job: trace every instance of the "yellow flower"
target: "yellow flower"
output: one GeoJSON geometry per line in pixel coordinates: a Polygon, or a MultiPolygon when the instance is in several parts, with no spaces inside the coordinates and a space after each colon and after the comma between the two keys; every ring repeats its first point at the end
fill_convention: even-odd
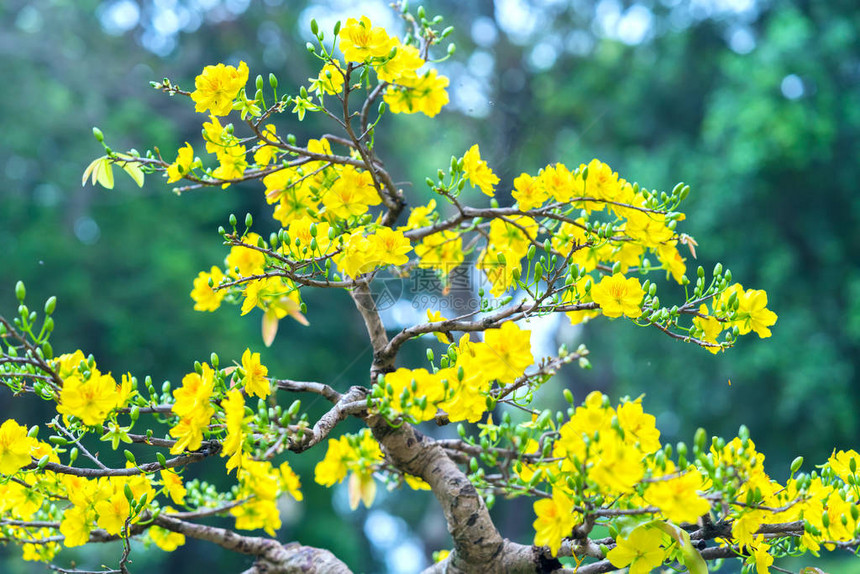
{"type": "Polygon", "coordinates": [[[363,503],[365,508],[369,508],[372,504],[375,498],[377,487],[371,471],[367,470],[360,470],[351,473],[348,482],[348,487],[349,505],[351,510],[357,509],[359,502],[363,503]]]}
{"type": "MultiPolygon", "coordinates": [[[[281,150],[277,147],[273,145],[263,145],[254,152],[254,161],[259,167],[263,167],[271,163],[273,159],[281,150]]],[[[263,135],[267,140],[272,141],[276,140],[276,127],[272,124],[267,124],[262,132],[263,135]]]]}
{"type": "Polygon", "coordinates": [[[444,230],[424,237],[421,243],[415,247],[415,252],[419,259],[418,267],[436,269],[447,275],[464,261],[464,255],[462,247],[462,239],[459,233],[449,230],[444,230]]]}
{"type": "Polygon", "coordinates": [[[738,325],[740,334],[745,334],[752,330],[762,338],[771,337],[770,326],[774,325],[778,317],[775,313],[766,308],[767,304],[767,293],[763,290],[756,290],[750,289],[745,291],[739,299],[738,313],[739,321],[738,325]]]}
{"type": "Polygon", "coordinates": [[[175,504],[183,504],[187,491],[183,484],[182,480],[179,474],[172,470],[168,469],[163,469],[161,472],[161,476],[164,489],[175,504]]]}
{"type": "Polygon", "coordinates": [[[210,115],[210,122],[205,122],[202,124],[203,130],[203,137],[206,142],[205,148],[208,153],[217,153],[226,147],[233,144],[236,138],[222,126],[218,118],[214,115],[210,115]]]}
{"type": "Polygon", "coordinates": [[[9,476],[15,474],[18,470],[32,462],[30,450],[34,446],[35,440],[27,436],[27,428],[19,424],[14,419],[7,419],[0,427],[0,473],[9,476]]]}
{"type": "Polygon", "coordinates": [[[509,217],[509,221],[498,219],[493,220],[490,227],[489,242],[496,250],[503,251],[510,253],[511,257],[518,260],[525,256],[529,247],[538,234],[538,224],[532,217],[528,216],[509,217]]]}
{"type": "Polygon", "coordinates": [[[252,494],[259,499],[274,500],[277,498],[280,488],[280,473],[275,471],[272,466],[268,461],[261,461],[255,460],[245,455],[239,467],[238,473],[238,478],[243,490],[252,494]]]}
{"type": "Polygon", "coordinates": [[[242,357],[242,367],[245,373],[243,380],[245,393],[264,399],[271,393],[271,387],[267,377],[268,373],[267,367],[263,366],[260,362],[260,353],[251,353],[250,349],[246,349],[242,357]]]}
{"type": "Polygon", "coordinates": [[[548,166],[542,170],[539,176],[539,182],[542,188],[558,202],[568,202],[573,198],[576,182],[573,175],[563,163],[558,163],[553,166],[548,166]]]}
{"type": "Polygon", "coordinates": [[[436,375],[440,381],[448,381],[450,397],[439,405],[447,414],[451,422],[466,420],[473,422],[479,421],[487,409],[486,397],[491,381],[476,362],[474,350],[478,345],[471,342],[467,333],[460,339],[457,352],[457,361],[453,367],[439,370],[436,375]]]}
{"type": "Polygon", "coordinates": [[[414,76],[419,68],[425,63],[416,47],[402,44],[396,38],[392,38],[389,53],[391,48],[396,48],[395,56],[373,64],[375,70],[380,81],[392,83],[398,83],[402,78],[414,76]]]}
{"type": "Polygon", "coordinates": [[[346,458],[349,453],[349,446],[345,436],[338,439],[328,439],[328,445],[326,453],[322,461],[317,464],[315,468],[315,482],[321,485],[328,487],[340,482],[345,478],[348,471],[346,464],[346,458]]]}
{"type": "Polygon", "coordinates": [[[241,315],[245,315],[255,308],[258,307],[265,309],[265,304],[268,299],[279,296],[284,289],[282,281],[277,277],[268,277],[245,283],[245,289],[243,290],[244,300],[241,309],[241,315]]]}
{"type": "Polygon", "coordinates": [[[382,202],[373,184],[373,180],[369,172],[358,170],[352,166],[345,166],[340,170],[338,178],[324,194],[322,199],[327,211],[338,218],[345,219],[354,215],[359,215],[367,211],[369,205],[377,205],[382,202]]]}
{"type": "Polygon", "coordinates": [[[611,431],[599,434],[599,440],[595,446],[597,453],[590,477],[602,492],[613,494],[622,494],[631,492],[644,475],[645,469],[642,460],[642,454],[635,448],[624,443],[616,432],[611,431]]]}
{"type": "Polygon", "coordinates": [[[491,380],[496,379],[502,384],[513,383],[534,361],[530,340],[531,331],[520,329],[514,322],[506,322],[498,329],[488,329],[484,334],[484,344],[475,345],[475,365],[482,370],[485,377],[491,380]]]}
{"type": "Polygon", "coordinates": [[[647,574],[663,562],[664,554],[662,547],[662,532],[657,529],[641,526],[634,529],[627,538],[618,537],[616,541],[616,547],[609,551],[606,556],[613,566],[620,568],[630,565],[629,574],[647,574]]]}
{"type": "Polygon", "coordinates": [[[625,225],[625,232],[630,238],[642,243],[648,247],[658,247],[659,245],[672,239],[674,235],[674,231],[666,226],[665,215],[657,213],[643,212],[639,210],[628,209],[623,211],[627,217],[627,221],[625,225]]]}
{"type": "Polygon", "coordinates": [[[429,484],[421,478],[416,476],[404,473],[403,476],[404,480],[409,487],[414,490],[432,490],[429,484]]]}
{"type": "Polygon", "coordinates": [[[592,437],[597,433],[604,435],[612,431],[611,426],[613,417],[617,415],[615,410],[604,405],[604,395],[597,391],[593,391],[587,396],[584,404],[576,409],[570,420],[563,424],[559,430],[559,437],[554,444],[553,456],[570,458],[577,457],[581,463],[586,453],[586,448],[583,436],[592,437]]]}
{"type": "MultiPolygon", "coordinates": [[[[711,343],[717,344],[717,338],[723,329],[723,323],[713,317],[698,317],[693,317],[693,323],[695,327],[703,332],[703,341],[711,343]]],[[[711,347],[706,347],[709,352],[715,354],[723,350],[721,346],[715,346],[711,347]]],[[[704,315],[708,315],[708,308],[705,304],[699,306],[699,312],[704,315]]]]}
{"type": "Polygon", "coordinates": [[[540,178],[536,178],[523,172],[519,177],[515,178],[514,183],[514,188],[512,195],[517,202],[520,210],[529,210],[542,205],[549,196],[540,178]]]}
{"type": "Polygon", "coordinates": [[[659,508],[663,515],[669,520],[675,523],[694,523],[702,516],[708,513],[710,506],[709,502],[698,494],[697,490],[702,489],[702,478],[694,467],[679,477],[661,480],[651,483],[645,494],[645,500],[650,504],[659,508]]]}
{"type": "Polygon", "coordinates": [[[128,500],[123,492],[114,495],[107,500],[98,501],[95,505],[95,509],[98,515],[97,523],[99,527],[103,528],[110,534],[117,535],[121,533],[127,519],[129,518],[131,509],[128,500]]]}
{"type": "Polygon", "coordinates": [[[230,512],[235,518],[235,528],[245,530],[252,530],[262,528],[271,536],[276,536],[275,531],[281,527],[281,521],[277,506],[274,500],[268,499],[252,499],[237,507],[232,508],[230,512]]]}
{"type": "Polygon", "coordinates": [[[213,116],[225,116],[230,113],[234,99],[247,82],[249,73],[246,63],[242,61],[239,65],[238,69],[232,66],[226,66],[220,63],[214,66],[206,66],[201,74],[195,78],[195,91],[191,93],[191,97],[195,104],[195,111],[200,112],[210,111],[213,116]]]}
{"type": "MultiPolygon", "coordinates": [[[[265,255],[259,251],[239,245],[233,245],[226,259],[227,272],[232,276],[239,276],[246,277],[262,273],[265,265],[265,255]]],[[[243,239],[244,243],[256,245],[260,237],[257,233],[248,233],[243,239]]]]}
{"type": "Polygon", "coordinates": [[[335,60],[334,64],[330,62],[325,64],[321,70],[317,78],[310,78],[311,84],[310,91],[315,92],[319,91],[326,94],[331,95],[339,94],[343,91],[344,77],[344,73],[340,66],[340,63],[335,60]]]}
{"type": "Polygon", "coordinates": [[[215,409],[209,403],[214,387],[214,371],[205,362],[202,366],[202,374],[190,373],[183,378],[181,387],[173,391],[175,402],[172,408],[173,413],[181,417],[179,423],[170,429],[169,434],[178,440],[170,450],[171,454],[178,454],[186,450],[197,450],[202,444],[203,432],[208,426],[215,409]]]}
{"type": "Polygon", "coordinates": [[[105,419],[110,411],[116,406],[116,381],[109,375],[102,375],[95,369],[85,382],[80,376],[74,375],[69,377],[63,381],[63,387],[60,394],[60,403],[57,407],[57,411],[61,414],[78,417],[85,425],[90,426],[100,425],[105,419]]]}
{"type": "Polygon", "coordinates": [[[682,278],[686,270],[685,260],[681,256],[677,249],[675,241],[662,244],[657,247],[656,252],[657,256],[661,263],[662,268],[666,269],[667,273],[667,279],[671,275],[678,284],[682,284],[682,278]]]}
{"type": "Polygon", "coordinates": [[[185,146],[179,149],[177,159],[167,169],[168,178],[167,183],[172,183],[179,180],[191,171],[191,166],[194,161],[194,153],[190,144],[187,141],[185,146]]]}
{"type": "Polygon", "coordinates": [[[473,187],[479,187],[483,193],[491,197],[494,197],[494,186],[499,183],[499,179],[488,166],[486,162],[481,159],[479,148],[475,143],[466,153],[463,157],[463,169],[466,179],[471,183],[473,187]]]}
{"type": "Polygon", "coordinates": [[[94,512],[86,507],[73,506],[64,510],[62,521],[60,525],[60,531],[64,538],[64,545],[67,547],[73,547],[85,545],[89,540],[90,533],[94,517],[94,512]]]}
{"type": "Polygon", "coordinates": [[[407,75],[400,78],[397,85],[389,86],[385,92],[383,98],[392,113],[405,113],[409,114],[421,112],[430,117],[437,115],[443,106],[448,103],[449,99],[446,89],[449,84],[449,78],[437,74],[437,70],[429,70],[425,74],[412,76],[407,75]]]}
{"type": "Polygon", "coordinates": [[[134,388],[134,384],[133,379],[130,373],[128,373],[121,376],[121,383],[117,385],[115,398],[116,400],[115,408],[121,408],[125,407],[133,396],[137,395],[137,391],[134,388]]]}
{"type": "Polygon", "coordinates": [[[617,415],[620,427],[624,432],[624,443],[637,446],[645,454],[653,453],[661,448],[660,437],[660,431],[655,427],[656,419],[652,414],[644,413],[641,402],[637,401],[627,401],[617,409],[617,415]]]}
{"type": "Polygon", "coordinates": [[[549,546],[552,556],[556,556],[564,538],[571,535],[572,530],[579,521],[579,515],[574,510],[574,503],[565,492],[558,488],[554,488],[551,499],[545,498],[535,502],[533,506],[536,518],[533,524],[536,533],[534,540],[535,546],[549,546]]]}
{"type": "Polygon", "coordinates": [[[343,246],[342,252],[333,259],[344,274],[352,278],[357,278],[362,274],[370,272],[378,266],[378,262],[374,256],[371,242],[363,235],[361,229],[350,235],[346,240],[343,246]]]}
{"type": "Polygon", "coordinates": [[[767,551],[770,549],[770,545],[764,542],[764,536],[760,535],[756,538],[756,542],[751,556],[746,559],[746,564],[755,564],[756,574],[770,574],[770,567],[774,561],[774,557],[767,551]]]}
{"type": "Polygon", "coordinates": [[[290,493],[296,501],[303,501],[303,496],[300,490],[301,484],[299,477],[292,469],[287,461],[285,461],[280,465],[278,469],[280,477],[281,490],[290,493]]]}
{"type": "Polygon", "coordinates": [[[391,407],[395,414],[401,414],[419,422],[433,419],[437,410],[437,404],[445,398],[442,385],[438,378],[422,368],[413,370],[402,368],[385,375],[385,383],[386,391],[391,399],[391,407]]]}
{"type": "Polygon", "coordinates": [[[221,302],[227,294],[226,290],[215,291],[209,284],[210,278],[215,287],[224,279],[224,275],[218,267],[212,266],[210,272],[201,271],[193,282],[193,288],[191,292],[191,296],[195,303],[194,310],[201,311],[216,311],[220,306],[221,302]]]}
{"type": "MultiPolygon", "coordinates": [[[[223,180],[230,180],[241,179],[247,166],[246,149],[244,145],[234,145],[220,150],[217,155],[220,165],[212,173],[212,177],[223,180]]],[[[222,188],[228,187],[230,182],[222,183],[222,188]]]]}
{"type": "MultiPolygon", "coordinates": [[[[603,163],[594,158],[588,165],[588,177],[585,181],[585,195],[599,199],[610,201],[619,201],[622,191],[622,184],[617,175],[607,164],[603,163]]],[[[602,205],[601,207],[596,210],[602,209],[602,205]]]]}
{"type": "Polygon", "coordinates": [[[371,22],[367,16],[362,16],[360,21],[350,17],[339,32],[340,46],[346,61],[360,63],[374,57],[384,57],[389,53],[392,47],[392,40],[384,28],[378,27],[373,29],[371,22]]]}
{"type": "Polygon", "coordinates": [[[78,373],[81,362],[86,362],[86,358],[81,350],[76,350],[74,353],[61,355],[52,361],[52,365],[56,370],[61,379],[64,379],[74,374],[78,373]]]}
{"type": "Polygon", "coordinates": [[[185,545],[185,537],[183,534],[172,532],[158,526],[151,526],[148,530],[149,537],[155,545],[162,550],[167,552],[171,552],[175,550],[180,546],[185,545]]]}
{"type": "Polygon", "coordinates": [[[379,264],[386,264],[398,266],[407,263],[409,259],[407,253],[412,250],[410,240],[404,236],[403,232],[386,227],[380,227],[371,235],[367,236],[373,256],[379,264]]]}
{"type": "Polygon", "coordinates": [[[245,421],[245,401],[239,389],[234,388],[227,392],[227,396],[221,403],[225,415],[227,431],[227,435],[222,444],[221,457],[231,456],[226,465],[227,473],[234,468],[240,467],[243,459],[242,447],[244,442],[243,425],[245,421]]]}
{"type": "Polygon", "coordinates": [[[176,415],[183,416],[192,414],[200,408],[208,404],[214,389],[214,370],[206,363],[202,363],[201,373],[194,372],[186,375],[182,381],[182,386],[174,390],[172,394],[175,400],[172,410],[176,415]]]}
{"type": "Polygon", "coordinates": [[[405,229],[409,230],[431,225],[431,218],[435,215],[436,203],[435,199],[431,199],[429,203],[425,206],[419,206],[412,209],[409,216],[405,229]]]}
{"type": "Polygon", "coordinates": [[[22,520],[31,520],[36,513],[41,507],[44,501],[44,496],[34,488],[18,482],[10,481],[5,486],[5,492],[3,492],[3,503],[4,511],[22,520]]]}
{"type": "Polygon", "coordinates": [[[631,318],[639,317],[642,313],[641,304],[644,294],[641,284],[637,278],[625,278],[622,274],[618,273],[611,276],[607,276],[591,289],[591,295],[594,302],[600,305],[602,312],[605,316],[615,318],[624,315],[631,318]]]}
{"type": "MultiPolygon", "coordinates": [[[[848,476],[852,475],[856,475],[858,467],[860,469],[860,455],[852,449],[847,451],[839,450],[838,453],[835,449],[828,460],[828,464],[835,474],[844,481],[848,482],[848,476]],[[855,470],[852,473],[851,466],[852,459],[854,463],[855,470]]],[[[2,432],[2,427],[0,427],[0,432],[2,432]]]]}
{"type": "Polygon", "coordinates": [[[345,435],[337,439],[329,439],[327,452],[323,460],[318,463],[315,468],[315,481],[319,484],[329,487],[340,482],[351,472],[349,485],[350,505],[354,509],[361,500],[368,508],[375,497],[376,487],[373,477],[373,473],[383,456],[379,446],[369,429],[364,429],[357,435],[345,435]]]}

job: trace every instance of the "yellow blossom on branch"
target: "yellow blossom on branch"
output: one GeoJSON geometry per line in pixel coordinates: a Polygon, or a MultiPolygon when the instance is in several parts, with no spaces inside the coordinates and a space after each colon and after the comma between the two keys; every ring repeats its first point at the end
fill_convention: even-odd
{"type": "Polygon", "coordinates": [[[488,166],[486,162],[481,159],[479,148],[475,143],[466,153],[463,157],[463,171],[466,178],[474,187],[478,187],[484,194],[493,197],[495,185],[499,183],[499,179],[488,166]]]}
{"type": "Polygon", "coordinates": [[[485,332],[483,344],[478,344],[474,346],[476,367],[482,370],[486,378],[498,380],[502,384],[512,384],[516,378],[523,375],[524,371],[534,362],[530,341],[531,331],[522,329],[511,321],[504,323],[499,329],[489,329],[485,332]]]}
{"type": "Polygon", "coordinates": [[[249,348],[243,353],[242,360],[242,369],[244,372],[243,383],[245,392],[252,396],[264,399],[271,393],[271,387],[268,377],[268,369],[260,361],[260,353],[251,353],[249,348]]]}
{"type": "Polygon", "coordinates": [[[32,462],[30,451],[36,441],[27,436],[27,429],[12,419],[7,419],[0,427],[0,473],[8,476],[15,474],[18,470],[32,462]]]}
{"type": "Polygon", "coordinates": [[[194,159],[194,153],[191,145],[187,141],[185,146],[179,149],[177,158],[167,169],[168,178],[166,183],[173,183],[179,180],[190,172],[194,159]]]}
{"type": "Polygon", "coordinates": [[[641,303],[645,294],[640,282],[637,278],[625,278],[621,273],[610,276],[605,276],[598,284],[593,286],[590,293],[593,301],[599,305],[604,316],[615,318],[625,316],[632,318],[637,318],[642,314],[641,303]]]}
{"type": "Polygon", "coordinates": [[[246,62],[242,61],[239,65],[238,69],[232,66],[226,66],[222,63],[205,67],[202,73],[195,78],[195,91],[191,93],[191,97],[195,104],[195,111],[200,112],[210,111],[213,116],[227,116],[232,109],[233,101],[239,92],[247,83],[249,72],[246,62]]]}
{"type": "Polygon", "coordinates": [[[549,196],[540,178],[534,177],[526,173],[523,173],[514,180],[514,189],[512,193],[513,198],[517,201],[518,205],[521,210],[529,210],[538,207],[544,203],[549,196]]]}
{"type": "Polygon", "coordinates": [[[620,568],[629,566],[629,574],[647,574],[662,563],[664,558],[663,541],[663,535],[661,531],[655,528],[649,528],[645,526],[641,526],[634,529],[627,538],[619,536],[616,541],[616,547],[609,551],[606,556],[613,566],[620,568]]]}
{"type": "Polygon", "coordinates": [[[92,528],[92,524],[95,520],[95,510],[85,507],[73,506],[66,509],[63,513],[63,517],[59,529],[64,538],[63,542],[66,547],[72,547],[81,546],[89,542],[90,534],[92,528]]]}
{"type": "Polygon", "coordinates": [[[227,294],[227,290],[220,290],[216,291],[212,288],[219,285],[224,278],[224,275],[218,267],[212,266],[209,273],[201,271],[193,282],[193,288],[191,292],[191,298],[195,301],[194,309],[198,311],[216,311],[220,306],[222,301],[227,294]],[[211,280],[212,286],[209,285],[211,280]]]}
{"type": "Polygon", "coordinates": [[[226,398],[221,403],[224,413],[227,430],[227,434],[222,443],[221,457],[230,457],[227,462],[226,469],[228,473],[233,469],[241,466],[243,458],[243,445],[245,438],[243,426],[246,421],[245,416],[245,401],[241,392],[234,388],[227,392],[226,398]]]}
{"type": "Polygon", "coordinates": [[[119,535],[123,529],[126,521],[129,518],[131,510],[128,500],[122,491],[110,497],[108,500],[102,500],[96,503],[95,508],[98,515],[97,523],[100,528],[104,528],[109,534],[119,535]]]}
{"type": "Polygon", "coordinates": [[[398,83],[405,78],[415,76],[418,69],[425,63],[416,47],[409,45],[403,45],[396,38],[392,38],[391,43],[391,49],[395,49],[395,55],[389,58],[385,58],[380,61],[374,61],[373,66],[380,81],[392,83],[398,83]]]}
{"type": "Polygon", "coordinates": [[[386,56],[392,48],[392,40],[384,28],[372,26],[370,19],[366,16],[362,16],[359,21],[350,17],[339,32],[340,46],[346,61],[361,63],[370,58],[377,58],[386,56]]]}
{"type": "Polygon", "coordinates": [[[62,414],[79,418],[87,426],[99,425],[104,421],[110,411],[116,407],[116,382],[110,374],[103,375],[94,368],[88,379],[84,380],[82,375],[73,375],[64,380],[57,411],[62,414]]]}
{"type": "Polygon", "coordinates": [[[645,494],[645,500],[650,504],[657,507],[667,519],[677,524],[686,523],[694,523],[710,510],[710,503],[699,495],[697,491],[704,490],[701,476],[695,467],[693,467],[676,478],[664,478],[650,483],[645,494]]]}
{"type": "Polygon", "coordinates": [[[164,490],[175,504],[183,504],[187,491],[179,474],[170,469],[162,469],[160,473],[164,490]]]}
{"type": "Polygon", "coordinates": [[[158,526],[151,526],[147,532],[151,540],[157,547],[166,552],[171,552],[175,550],[180,546],[185,545],[185,537],[183,534],[172,532],[158,526]]]}
{"type": "Polygon", "coordinates": [[[536,501],[533,506],[536,518],[533,524],[535,531],[534,545],[539,546],[548,546],[553,557],[557,555],[563,539],[570,536],[574,527],[581,521],[581,517],[574,509],[574,503],[570,496],[563,490],[559,488],[553,488],[552,498],[546,498],[536,501]]]}
{"type": "Polygon", "coordinates": [[[420,112],[430,117],[435,117],[450,100],[446,89],[449,84],[449,79],[439,74],[434,68],[421,75],[408,75],[400,77],[397,85],[391,85],[386,89],[383,98],[392,113],[403,113],[410,114],[420,112]]]}

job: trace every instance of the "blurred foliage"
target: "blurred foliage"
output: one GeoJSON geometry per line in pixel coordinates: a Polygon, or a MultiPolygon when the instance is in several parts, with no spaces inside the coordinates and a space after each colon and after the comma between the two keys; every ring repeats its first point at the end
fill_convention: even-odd
{"type": "MultiPolygon", "coordinates": [[[[571,387],[580,399],[595,387],[614,396],[645,393],[666,439],[689,441],[697,425],[715,434],[732,434],[744,422],[777,476],[799,452],[811,463],[824,460],[831,448],[856,448],[860,397],[855,374],[860,366],[860,196],[856,192],[860,157],[860,13],[853,2],[663,0],[659,2],[498,0],[463,3],[447,0],[432,4],[456,27],[457,55],[441,66],[452,79],[452,109],[436,120],[386,117],[380,153],[399,180],[416,182],[414,192],[426,202],[431,197],[421,181],[475,142],[507,187],[519,173],[559,160],[573,167],[596,156],[644,186],[669,189],[680,179],[693,185],[684,231],[699,240],[698,261],[687,255],[689,273],[700,263],[709,271],[718,255],[745,283],[765,288],[780,319],[769,341],[742,341],[737,349],[717,357],[627,325],[598,321],[580,331],[558,328],[557,342],[585,342],[592,352],[593,371],[562,372],[555,384],[571,387]]],[[[365,375],[370,349],[347,294],[308,298],[310,329],[286,321],[272,349],[261,348],[258,315],[193,313],[188,295],[195,272],[220,261],[224,254],[215,231],[230,212],[252,212],[265,234],[268,208],[256,189],[190,192],[179,199],[154,180],[140,191],[126,178],[112,192],[77,185],[83,169],[100,151],[89,130],[98,124],[115,150],[156,143],[167,158],[199,133],[200,121],[186,104],[150,90],[148,82],[166,76],[186,89],[205,64],[246,60],[254,73],[276,72],[284,89],[307,81],[313,63],[302,48],[310,16],[353,15],[354,9],[395,22],[378,1],[351,8],[336,0],[311,2],[12,0],[0,4],[0,54],[5,72],[0,94],[0,308],[12,308],[14,281],[24,279],[33,298],[59,296],[55,349],[91,352],[110,370],[176,380],[215,350],[226,361],[237,360],[249,342],[273,372],[296,379],[323,380],[344,388],[365,375]]],[[[330,548],[358,571],[383,570],[389,555],[367,551],[363,513],[343,515],[311,478],[315,454],[290,460],[304,480],[306,503],[288,508],[281,539],[330,548]]],[[[242,557],[226,557],[204,544],[190,544],[187,552],[165,555],[159,571],[241,570],[242,557]]],[[[444,527],[423,515],[433,501],[423,496],[407,518],[430,552],[445,545],[444,527]]],[[[501,531],[511,537],[528,525],[516,511],[497,506],[501,531]]],[[[36,419],[36,403],[3,401],[0,415],[36,419]]],[[[308,122],[287,127],[302,141],[328,128],[308,122]]],[[[154,568],[161,554],[139,553],[139,567],[154,568]]],[[[380,504],[404,514],[396,493],[380,504]]],[[[19,564],[8,572],[35,571],[19,564]]]]}

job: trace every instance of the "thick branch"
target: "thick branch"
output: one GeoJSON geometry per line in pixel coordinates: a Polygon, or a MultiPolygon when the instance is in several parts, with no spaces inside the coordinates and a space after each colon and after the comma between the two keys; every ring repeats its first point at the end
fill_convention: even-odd
{"type": "Polygon", "coordinates": [[[192,523],[161,515],[155,519],[155,523],[163,528],[190,537],[211,542],[231,551],[256,556],[258,560],[250,571],[262,574],[310,574],[314,573],[327,574],[346,574],[351,572],[347,566],[327,550],[305,546],[295,543],[283,545],[273,539],[240,535],[228,529],[192,523]]]}
{"type": "Polygon", "coordinates": [[[352,386],[347,394],[341,396],[334,406],[322,416],[308,433],[304,434],[301,440],[291,441],[288,448],[295,452],[302,452],[324,440],[334,428],[338,424],[352,414],[357,414],[366,409],[367,389],[359,386],[352,386]]]}
{"type": "Polygon", "coordinates": [[[350,293],[352,298],[364,321],[374,352],[374,358],[371,370],[371,382],[375,382],[378,375],[393,370],[394,356],[385,352],[389,344],[387,333],[376,306],[368,285],[364,283],[358,283],[350,293]]]}

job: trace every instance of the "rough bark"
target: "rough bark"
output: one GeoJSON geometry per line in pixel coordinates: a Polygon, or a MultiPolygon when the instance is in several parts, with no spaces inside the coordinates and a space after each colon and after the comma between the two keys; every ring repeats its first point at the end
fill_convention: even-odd
{"type": "Polygon", "coordinates": [[[155,519],[155,523],[163,528],[190,537],[211,542],[232,551],[257,557],[255,564],[245,572],[259,574],[351,574],[351,570],[328,550],[305,546],[296,543],[282,544],[274,539],[240,535],[228,529],[192,523],[161,515],[155,519]]]}

